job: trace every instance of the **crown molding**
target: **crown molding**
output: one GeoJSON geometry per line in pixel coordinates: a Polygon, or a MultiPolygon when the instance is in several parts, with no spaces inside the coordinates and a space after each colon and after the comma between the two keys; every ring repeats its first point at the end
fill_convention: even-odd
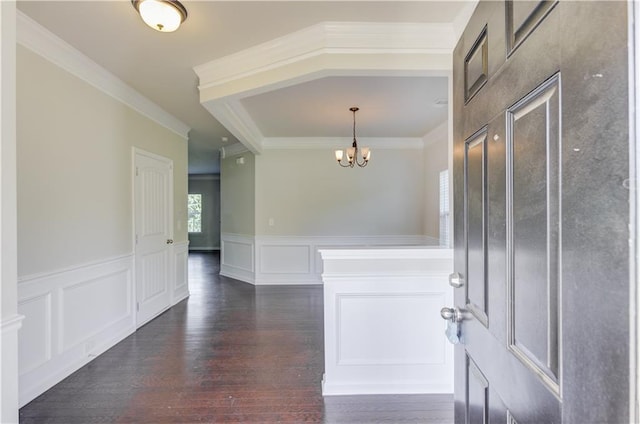
{"type": "Polygon", "coordinates": [[[237,142],[228,146],[223,147],[219,150],[221,150],[221,158],[223,159],[231,157],[240,154],[244,153],[249,152],[249,148],[248,150],[242,143],[237,142]]]}
{"type": "Polygon", "coordinates": [[[195,67],[193,68],[200,80],[199,88],[201,92],[211,88],[307,60],[316,56],[331,55],[382,55],[386,56],[443,55],[450,56],[456,42],[453,24],[383,23],[351,22],[323,22],[306,28],[195,67]]]}
{"type": "MultiPolygon", "coordinates": [[[[352,141],[352,137],[284,137],[280,138],[266,138],[262,140],[262,145],[265,150],[328,150],[343,149],[351,146],[352,141]]],[[[381,150],[416,150],[423,149],[425,144],[422,138],[363,137],[362,137],[357,139],[359,145],[381,150]]]]}
{"type": "Polygon", "coordinates": [[[190,127],[169,113],[98,64],[20,11],[17,11],[17,42],[23,46],[112,97],[187,140],[190,127]]]}
{"type": "Polygon", "coordinates": [[[256,125],[239,101],[230,101],[226,102],[213,102],[203,103],[203,106],[250,151],[255,154],[260,154],[262,150],[261,142],[263,137],[256,125]]]}

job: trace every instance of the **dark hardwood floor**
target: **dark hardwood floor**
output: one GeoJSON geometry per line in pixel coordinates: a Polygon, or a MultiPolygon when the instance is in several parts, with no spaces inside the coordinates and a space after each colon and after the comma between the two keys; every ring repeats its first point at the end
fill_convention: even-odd
{"type": "Polygon", "coordinates": [[[220,276],[218,254],[192,253],[189,257],[189,280],[191,297],[170,309],[21,409],[20,423],[39,423],[83,424],[96,423],[349,423],[453,423],[453,401],[450,395],[357,396],[321,397],[321,381],[323,370],[323,311],[321,287],[299,286],[276,287],[258,287],[220,276]]]}

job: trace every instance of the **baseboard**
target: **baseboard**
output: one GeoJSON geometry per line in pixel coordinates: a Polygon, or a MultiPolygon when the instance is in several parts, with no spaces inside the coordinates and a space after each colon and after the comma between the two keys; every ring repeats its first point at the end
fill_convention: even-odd
{"type": "Polygon", "coordinates": [[[103,341],[100,346],[93,350],[91,354],[87,355],[66,355],[71,357],[54,361],[46,368],[54,370],[47,372],[41,372],[39,377],[29,376],[29,378],[20,377],[19,404],[20,408],[27,404],[45,392],[76,371],[92,361],[115,345],[135,332],[135,325],[129,328],[123,329],[119,334],[115,335],[112,339],[103,341]]]}
{"type": "Polygon", "coordinates": [[[252,272],[249,272],[245,270],[227,266],[221,266],[220,275],[226,277],[235,279],[246,283],[255,284],[255,280],[252,272]]]}
{"type": "Polygon", "coordinates": [[[386,383],[382,384],[370,383],[372,384],[360,384],[356,383],[350,384],[332,384],[326,380],[326,376],[323,376],[322,385],[322,392],[323,396],[360,395],[381,395],[404,394],[452,394],[453,390],[450,384],[435,384],[427,382],[421,383],[391,384],[386,383]]]}

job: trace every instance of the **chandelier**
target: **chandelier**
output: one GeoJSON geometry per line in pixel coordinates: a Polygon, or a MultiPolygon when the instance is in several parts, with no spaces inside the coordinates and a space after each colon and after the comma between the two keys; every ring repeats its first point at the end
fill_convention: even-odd
{"type": "Polygon", "coordinates": [[[352,107],[349,109],[353,114],[353,140],[352,147],[346,149],[347,162],[343,164],[344,150],[335,150],[335,157],[339,165],[343,167],[349,167],[353,168],[356,163],[360,167],[364,167],[368,164],[371,154],[369,147],[364,147],[360,150],[358,147],[356,137],[356,132],[355,113],[360,109],[357,107],[352,107]]]}

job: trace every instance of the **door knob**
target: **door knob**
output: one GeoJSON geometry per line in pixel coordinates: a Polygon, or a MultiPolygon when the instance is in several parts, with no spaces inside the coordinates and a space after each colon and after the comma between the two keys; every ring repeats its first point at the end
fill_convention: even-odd
{"type": "Polygon", "coordinates": [[[452,287],[457,288],[463,287],[464,285],[464,279],[460,273],[455,272],[449,275],[449,283],[452,287]]]}
{"type": "Polygon", "coordinates": [[[173,244],[173,240],[171,239],[167,239],[166,244],[173,244]]]}
{"type": "Polygon", "coordinates": [[[459,322],[463,320],[464,319],[464,315],[462,311],[457,308],[453,308],[445,307],[441,309],[440,313],[442,318],[449,321],[454,322],[459,322]]]}

